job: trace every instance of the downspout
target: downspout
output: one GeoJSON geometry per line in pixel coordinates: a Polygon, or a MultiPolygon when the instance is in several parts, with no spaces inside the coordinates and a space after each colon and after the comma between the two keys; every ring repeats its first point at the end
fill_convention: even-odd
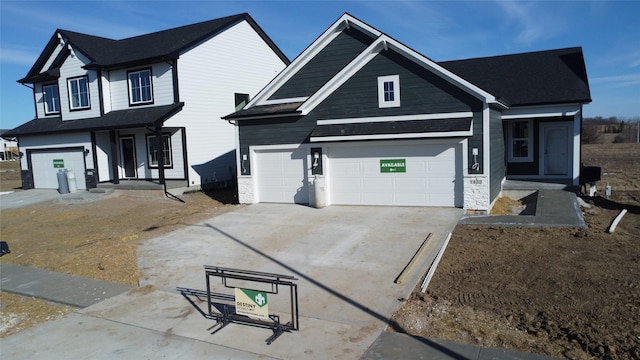
{"type": "Polygon", "coordinates": [[[119,184],[118,160],[119,159],[118,148],[116,138],[116,134],[114,130],[109,131],[110,143],[111,163],[112,172],[113,176],[113,184],[119,184]]]}
{"type": "Polygon", "coordinates": [[[185,201],[174,195],[168,192],[166,182],[165,176],[164,161],[163,152],[162,129],[162,125],[155,125],[155,132],[157,144],[158,154],[157,159],[158,165],[158,169],[159,183],[163,185],[163,189],[165,196],[175,199],[185,204],[185,201]]]}

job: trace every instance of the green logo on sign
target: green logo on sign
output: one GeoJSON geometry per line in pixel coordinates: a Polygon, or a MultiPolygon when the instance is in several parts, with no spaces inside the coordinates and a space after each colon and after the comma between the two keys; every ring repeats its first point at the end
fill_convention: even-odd
{"type": "Polygon", "coordinates": [[[64,168],[64,159],[53,159],[53,167],[56,168],[64,168]]]}
{"type": "Polygon", "coordinates": [[[259,291],[251,290],[247,289],[235,288],[235,299],[236,313],[238,314],[264,318],[268,318],[268,308],[267,293],[259,291]]]}
{"type": "Polygon", "coordinates": [[[406,173],[406,159],[380,159],[380,173],[406,173]]]}

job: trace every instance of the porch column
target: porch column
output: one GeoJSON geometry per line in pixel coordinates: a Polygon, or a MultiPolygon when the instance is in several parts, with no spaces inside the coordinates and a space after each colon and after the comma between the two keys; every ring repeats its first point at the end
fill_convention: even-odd
{"type": "Polygon", "coordinates": [[[115,132],[114,130],[109,131],[110,143],[110,155],[111,159],[110,163],[111,167],[111,171],[113,178],[112,180],[114,184],[119,184],[118,160],[119,158],[118,145],[115,132]]]}
{"type": "Polygon", "coordinates": [[[158,153],[157,158],[158,166],[159,184],[165,184],[165,177],[163,153],[162,127],[158,125],[155,129],[156,135],[158,153]]]}

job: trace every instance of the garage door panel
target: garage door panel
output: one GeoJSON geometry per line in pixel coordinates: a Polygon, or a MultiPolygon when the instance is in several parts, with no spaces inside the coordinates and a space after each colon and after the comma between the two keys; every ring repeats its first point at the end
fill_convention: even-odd
{"type": "Polygon", "coordinates": [[[256,152],[255,159],[256,176],[258,185],[258,197],[260,202],[288,203],[299,203],[304,204],[308,203],[307,155],[307,151],[303,149],[296,149],[294,150],[260,151],[256,152]]]}
{"type": "Polygon", "coordinates": [[[459,206],[456,195],[461,190],[456,182],[456,169],[461,167],[459,142],[436,144],[376,146],[336,147],[329,148],[328,158],[330,202],[334,204],[353,205],[430,206],[459,206]],[[381,173],[380,168],[380,159],[405,159],[405,173],[381,173]]]}
{"type": "Polygon", "coordinates": [[[45,150],[33,150],[30,155],[31,161],[31,167],[33,175],[34,187],[42,189],[58,189],[57,173],[60,168],[54,168],[54,160],[62,160],[63,169],[72,170],[76,178],[76,185],[77,189],[86,190],[84,151],[80,150],[63,150],[47,149],[45,150]]]}

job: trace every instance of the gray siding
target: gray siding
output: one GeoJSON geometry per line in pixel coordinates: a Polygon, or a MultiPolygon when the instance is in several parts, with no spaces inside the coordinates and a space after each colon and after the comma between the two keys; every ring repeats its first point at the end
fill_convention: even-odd
{"type": "Polygon", "coordinates": [[[490,201],[493,201],[499,194],[501,190],[501,183],[506,174],[506,164],[503,127],[500,112],[496,110],[491,110],[490,113],[490,163],[490,201]]]}
{"type": "Polygon", "coordinates": [[[270,99],[279,99],[309,96],[316,92],[316,91],[350,62],[368,46],[372,43],[374,39],[354,29],[347,29],[322,50],[316,56],[281,87],[270,99]]]}
{"type": "Polygon", "coordinates": [[[431,72],[408,60],[396,52],[389,50],[378,55],[331,95],[309,115],[321,119],[349,118],[419,114],[432,114],[452,112],[475,111],[482,111],[482,102],[431,72]],[[393,108],[378,108],[377,78],[381,76],[399,74],[400,80],[401,106],[393,108]]]}
{"type": "Polygon", "coordinates": [[[468,141],[468,174],[484,174],[484,165],[482,160],[484,155],[483,152],[484,149],[483,144],[483,128],[482,111],[474,111],[473,118],[473,135],[468,141]],[[474,163],[474,156],[472,154],[473,147],[478,149],[478,154],[475,158],[478,162],[480,166],[476,169],[471,168],[474,163]]]}

